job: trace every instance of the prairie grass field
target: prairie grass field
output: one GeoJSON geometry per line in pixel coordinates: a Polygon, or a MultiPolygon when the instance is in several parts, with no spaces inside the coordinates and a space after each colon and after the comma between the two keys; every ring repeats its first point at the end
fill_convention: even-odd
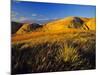
{"type": "Polygon", "coordinates": [[[46,32],[33,32],[22,35],[12,35],[12,60],[10,61],[14,62],[12,64],[12,73],[15,74],[31,73],[48,72],[65,71],[80,70],[95,69],[96,67],[95,63],[96,59],[95,60],[96,56],[95,54],[96,52],[95,45],[96,47],[96,34],[95,30],[66,30],[68,31],[46,32]]]}

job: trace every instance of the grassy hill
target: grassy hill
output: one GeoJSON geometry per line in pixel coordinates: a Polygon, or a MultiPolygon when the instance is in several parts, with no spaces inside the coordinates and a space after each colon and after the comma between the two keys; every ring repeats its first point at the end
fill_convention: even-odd
{"type": "Polygon", "coordinates": [[[23,24],[24,23],[12,22],[11,23],[12,27],[11,25],[11,33],[14,34],[16,33],[23,24]]]}
{"type": "Polygon", "coordinates": [[[19,30],[15,33],[18,34],[23,34],[34,31],[35,30],[38,28],[43,27],[39,25],[40,24],[34,23],[30,24],[26,23],[24,24],[23,25],[23,26],[19,28],[19,30]]]}
{"type": "Polygon", "coordinates": [[[45,23],[44,30],[45,31],[57,31],[61,30],[74,29],[81,29],[88,30],[86,29],[93,30],[94,30],[96,26],[95,23],[95,18],[90,18],[76,17],[68,17],[66,18],[61,19],[54,21],[52,21],[46,24],[45,23]],[[93,21],[93,22],[92,23],[92,21],[93,21]],[[95,24],[92,24],[93,23],[95,24]],[[90,27],[90,25],[91,25],[91,26],[90,27]]]}
{"type": "MultiPolygon", "coordinates": [[[[94,69],[96,68],[95,63],[95,45],[96,41],[95,22],[95,18],[88,18],[72,17],[68,17],[66,18],[57,20],[47,23],[40,28],[36,30],[29,33],[26,32],[25,34],[17,34],[12,36],[12,72],[13,74],[18,73],[31,73],[48,72],[63,71],[82,70],[90,69],[94,69]]],[[[25,28],[28,29],[27,25],[26,24],[25,28]]]]}
{"type": "Polygon", "coordinates": [[[96,30],[96,19],[94,18],[92,18],[86,23],[90,30],[96,30]]]}

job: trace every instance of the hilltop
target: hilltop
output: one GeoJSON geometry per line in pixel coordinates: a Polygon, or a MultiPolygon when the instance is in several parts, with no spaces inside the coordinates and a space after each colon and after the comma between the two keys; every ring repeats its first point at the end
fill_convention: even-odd
{"type": "Polygon", "coordinates": [[[57,31],[61,30],[74,29],[79,29],[90,30],[94,30],[96,26],[95,23],[95,18],[90,18],[76,17],[65,17],[67,18],[63,18],[55,21],[52,21],[44,25],[44,30],[47,31],[57,31]]]}
{"type": "Polygon", "coordinates": [[[51,32],[55,31],[53,32],[65,31],[72,30],[70,31],[74,30],[78,30],[76,29],[81,30],[95,30],[96,28],[96,22],[95,18],[91,18],[77,17],[68,17],[60,19],[59,19],[52,21],[46,23],[41,25],[37,23],[17,23],[17,24],[13,22],[12,23],[12,33],[19,34],[25,34],[26,33],[27,34],[29,32],[39,31],[40,32],[51,32]]]}
{"type": "Polygon", "coordinates": [[[16,33],[17,34],[23,34],[34,31],[35,30],[38,28],[41,28],[42,26],[36,23],[28,24],[30,23],[26,23],[22,25],[16,33]]]}

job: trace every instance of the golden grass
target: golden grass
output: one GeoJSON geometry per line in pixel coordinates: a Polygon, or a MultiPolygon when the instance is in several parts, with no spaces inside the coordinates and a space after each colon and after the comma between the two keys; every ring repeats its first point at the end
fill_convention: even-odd
{"type": "MultiPolygon", "coordinates": [[[[95,24],[95,19],[87,18],[80,18],[85,22],[82,27],[84,27],[84,24],[86,24],[85,28],[89,27],[90,28],[86,30],[79,28],[68,28],[68,24],[69,26],[74,18],[75,17],[68,17],[70,18],[66,18],[58,20],[48,23],[41,28],[37,29],[37,30],[32,32],[28,32],[24,34],[16,34],[12,35],[12,56],[12,72],[13,74],[18,73],[29,73],[36,72],[34,73],[41,72],[48,72],[63,71],[80,70],[91,69],[95,69],[96,66],[95,65],[95,44],[96,37],[95,24]]],[[[26,30],[29,29],[26,25],[26,30]]],[[[78,24],[77,22],[75,25],[78,24]]]]}
{"type": "MultiPolygon", "coordinates": [[[[45,36],[50,36],[54,35],[52,36],[62,34],[67,34],[71,33],[71,34],[84,32],[85,34],[85,32],[88,33],[92,31],[93,32],[92,30],[89,31],[77,29],[66,29],[68,30],[63,30],[59,31],[61,30],[56,31],[52,31],[48,32],[50,31],[45,32],[41,31],[42,32],[33,32],[24,34],[20,34],[12,35],[12,42],[16,42],[14,41],[18,42],[17,41],[25,40],[38,37],[45,36]]],[[[95,32],[95,31],[94,30],[94,32],[95,32]]]]}
{"type": "MultiPolygon", "coordinates": [[[[43,29],[44,31],[58,31],[59,30],[59,31],[66,30],[71,28],[77,28],[78,29],[79,28],[79,29],[84,29],[83,27],[85,26],[86,28],[88,27],[89,28],[89,30],[95,30],[96,27],[96,21],[95,20],[96,20],[95,18],[83,18],[83,17],[67,17],[67,18],[62,18],[62,19],[60,19],[50,22],[44,25],[43,29]],[[87,27],[85,26],[86,23],[87,27]],[[76,22],[75,20],[77,20],[76,22]]],[[[85,30],[87,30],[85,29],[85,30]]]]}
{"type": "Polygon", "coordinates": [[[62,48],[60,48],[58,55],[59,59],[61,59],[65,62],[71,61],[69,62],[75,62],[79,60],[79,55],[77,51],[77,48],[72,47],[74,46],[69,46],[65,44],[65,46],[64,44],[62,48]]]}
{"type": "Polygon", "coordinates": [[[62,30],[64,31],[48,32],[34,32],[21,35],[12,35],[12,73],[20,73],[43,72],[48,72],[61,71],[78,70],[91,69],[95,69],[95,31],[87,30],[89,31],[75,30],[67,30],[69,31],[62,30]]]}

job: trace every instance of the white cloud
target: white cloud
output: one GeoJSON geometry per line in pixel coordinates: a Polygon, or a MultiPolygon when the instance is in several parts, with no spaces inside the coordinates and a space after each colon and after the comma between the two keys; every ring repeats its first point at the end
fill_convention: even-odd
{"type": "Polygon", "coordinates": [[[17,17],[18,13],[13,11],[11,11],[11,20],[13,21],[17,21],[17,17]]]}
{"type": "Polygon", "coordinates": [[[17,12],[13,11],[11,11],[11,20],[14,21],[20,22],[26,20],[28,20],[28,18],[23,16],[19,16],[21,15],[17,12]]]}
{"type": "Polygon", "coordinates": [[[19,14],[17,12],[11,11],[11,17],[15,17],[19,14]]]}
{"type": "Polygon", "coordinates": [[[11,0],[14,1],[21,1],[19,0],[11,0]]]}
{"type": "Polygon", "coordinates": [[[19,21],[29,20],[28,19],[28,18],[21,16],[20,18],[19,16],[19,21]]]}
{"type": "Polygon", "coordinates": [[[41,21],[44,20],[51,20],[48,18],[43,18],[39,19],[36,19],[41,21]]]}
{"type": "Polygon", "coordinates": [[[45,20],[49,20],[49,18],[43,15],[39,14],[37,14],[33,13],[32,16],[33,17],[37,20],[41,20],[39,21],[45,20]]]}
{"type": "Polygon", "coordinates": [[[33,13],[32,15],[33,17],[42,18],[46,18],[46,16],[39,14],[33,13]]]}
{"type": "Polygon", "coordinates": [[[32,14],[32,16],[39,16],[36,14],[32,14]]]}
{"type": "Polygon", "coordinates": [[[29,19],[26,17],[14,17],[13,16],[12,21],[21,22],[22,22],[29,19]]]}

